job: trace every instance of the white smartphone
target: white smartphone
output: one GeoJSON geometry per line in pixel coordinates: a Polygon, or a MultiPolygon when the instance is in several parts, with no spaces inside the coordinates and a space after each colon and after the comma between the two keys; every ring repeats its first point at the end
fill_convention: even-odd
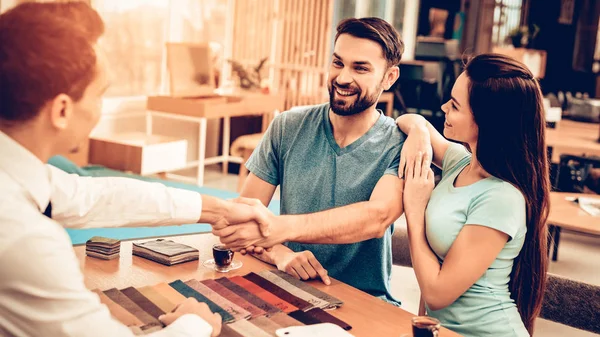
{"type": "Polygon", "coordinates": [[[354,337],[354,336],[340,327],[334,324],[330,323],[320,323],[322,324],[317,324],[302,326],[297,326],[279,329],[275,331],[278,337],[354,337]]]}

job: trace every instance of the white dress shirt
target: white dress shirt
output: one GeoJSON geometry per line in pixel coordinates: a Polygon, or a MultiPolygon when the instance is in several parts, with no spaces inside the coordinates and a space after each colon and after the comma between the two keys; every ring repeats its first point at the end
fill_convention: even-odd
{"type": "MultiPolygon", "coordinates": [[[[94,178],[71,175],[43,163],[30,152],[5,134],[0,131],[0,335],[35,336],[133,336],[133,332],[124,325],[112,318],[106,306],[100,303],[98,296],[86,288],[78,260],[75,255],[69,237],[63,227],[78,228],[128,226],[163,226],[197,222],[201,213],[201,198],[198,193],[166,187],[157,183],[148,183],[126,178],[94,178]],[[52,220],[42,214],[51,199],[52,205],[52,220]]],[[[198,316],[189,314],[181,317],[169,326],[147,336],[210,336],[213,328],[198,316]]]]}

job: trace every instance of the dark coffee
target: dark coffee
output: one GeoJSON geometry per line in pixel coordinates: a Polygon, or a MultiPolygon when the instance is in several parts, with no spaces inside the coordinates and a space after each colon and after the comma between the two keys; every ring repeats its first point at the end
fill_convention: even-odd
{"type": "Polygon", "coordinates": [[[440,327],[440,323],[436,320],[428,317],[418,317],[413,319],[412,323],[413,337],[434,337],[438,335],[438,331],[440,327]]]}
{"type": "Polygon", "coordinates": [[[218,268],[226,268],[230,266],[232,262],[234,254],[235,253],[231,250],[222,245],[214,245],[213,248],[213,255],[215,263],[218,268]]]}

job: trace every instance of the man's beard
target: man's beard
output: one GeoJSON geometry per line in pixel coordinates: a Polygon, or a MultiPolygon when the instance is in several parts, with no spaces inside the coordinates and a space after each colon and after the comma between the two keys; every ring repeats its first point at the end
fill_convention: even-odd
{"type": "Polygon", "coordinates": [[[368,108],[377,103],[378,97],[378,93],[381,91],[382,83],[377,86],[375,93],[371,95],[367,94],[363,96],[361,88],[353,88],[349,85],[342,86],[338,84],[334,84],[333,80],[329,85],[330,108],[336,115],[345,116],[349,116],[354,115],[366,110],[368,108]],[[335,100],[335,89],[336,87],[342,90],[352,89],[356,92],[354,96],[356,100],[348,106],[346,106],[347,101],[343,100],[335,100]]]}

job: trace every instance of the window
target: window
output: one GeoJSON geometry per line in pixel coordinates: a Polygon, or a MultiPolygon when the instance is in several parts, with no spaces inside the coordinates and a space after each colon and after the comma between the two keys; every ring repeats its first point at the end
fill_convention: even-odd
{"type": "Polygon", "coordinates": [[[493,19],[494,17],[492,32],[492,46],[503,46],[508,44],[506,40],[511,30],[520,26],[522,0],[496,0],[495,5],[493,19]]]}
{"type": "Polygon", "coordinates": [[[111,74],[111,85],[105,96],[126,96],[150,94],[155,94],[160,91],[163,53],[163,46],[166,41],[167,27],[169,20],[169,2],[162,0],[130,0],[126,1],[104,0],[94,0],[92,4],[102,17],[105,23],[106,31],[99,42],[107,57],[111,74]]]}
{"type": "MultiPolygon", "coordinates": [[[[402,32],[402,25],[404,14],[405,0],[335,0],[334,17],[333,24],[335,28],[340,21],[347,18],[356,17],[367,17],[371,16],[383,18],[389,22],[400,32],[402,32]]],[[[411,2],[415,0],[407,0],[411,2]]]]}
{"type": "Polygon", "coordinates": [[[100,42],[101,47],[105,52],[111,69],[111,85],[106,96],[127,96],[150,95],[166,92],[167,84],[165,43],[169,41],[178,42],[196,42],[215,41],[222,45],[225,39],[227,0],[92,0],[92,5],[101,15],[105,23],[106,31],[100,42]]]}
{"type": "MultiPolygon", "coordinates": [[[[403,25],[405,13],[405,2],[415,3],[419,0],[334,0],[333,28],[332,31],[332,45],[336,33],[335,29],[340,21],[347,18],[356,17],[367,17],[371,16],[383,18],[394,26],[401,35],[406,47],[408,39],[413,40],[411,32],[403,33],[403,25]]],[[[413,52],[407,50],[410,55],[413,52]]]]}
{"type": "MultiPolygon", "coordinates": [[[[600,73],[600,20],[599,20],[597,33],[596,38],[596,42],[595,46],[596,46],[594,54],[592,68],[592,72],[596,73],[600,73]]],[[[600,90],[600,89],[596,89],[599,90],[600,90]]]]}

